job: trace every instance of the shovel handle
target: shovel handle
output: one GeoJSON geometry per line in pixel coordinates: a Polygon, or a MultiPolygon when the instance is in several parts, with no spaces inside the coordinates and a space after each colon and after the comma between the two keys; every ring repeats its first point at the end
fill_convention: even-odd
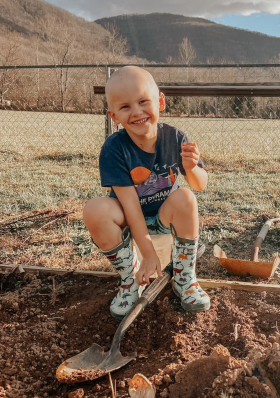
{"type": "MultiPolygon", "coordinates": [[[[124,334],[128,328],[142,311],[143,311],[146,306],[152,302],[163,289],[169,281],[173,276],[173,264],[171,261],[164,269],[161,277],[158,277],[149,285],[130,312],[125,316],[119,325],[113,338],[110,350],[110,356],[119,351],[120,342],[124,334]]],[[[200,244],[198,248],[197,257],[198,258],[202,256],[205,250],[205,244],[200,244]]]]}
{"type": "Polygon", "coordinates": [[[171,262],[164,270],[162,276],[155,279],[147,288],[142,295],[138,300],[136,304],[130,312],[123,319],[119,325],[113,339],[111,346],[111,352],[114,348],[114,350],[119,349],[121,339],[125,332],[132,323],[136,318],[144,309],[147,305],[153,301],[161,291],[167,284],[171,278],[173,270],[173,266],[171,262]]]}
{"type": "Polygon", "coordinates": [[[261,229],[254,243],[254,246],[251,258],[252,261],[258,261],[258,254],[262,244],[273,222],[277,222],[280,221],[280,218],[277,218],[273,219],[267,220],[261,229]]]}
{"type": "Polygon", "coordinates": [[[150,304],[157,296],[163,288],[164,288],[171,278],[171,276],[169,272],[165,269],[161,277],[157,277],[144,292],[142,295],[147,301],[150,304]]]}

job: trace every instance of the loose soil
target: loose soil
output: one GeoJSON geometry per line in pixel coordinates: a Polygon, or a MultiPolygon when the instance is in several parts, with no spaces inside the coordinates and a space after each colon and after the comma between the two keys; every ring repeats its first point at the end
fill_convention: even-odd
{"type": "MultiPolygon", "coordinates": [[[[205,397],[277,397],[280,393],[280,336],[278,328],[280,320],[280,295],[218,289],[207,289],[211,299],[211,310],[193,315],[183,312],[169,284],[132,324],[123,338],[121,349],[123,356],[137,350],[137,358],[122,368],[112,373],[113,384],[116,383],[117,397],[128,397],[128,381],[137,373],[143,373],[156,387],[156,397],[186,398],[205,397]]],[[[67,274],[61,277],[43,274],[13,274],[0,276],[0,324],[1,328],[0,347],[0,397],[17,398],[71,397],[104,398],[113,396],[108,375],[95,380],[78,384],[60,384],[55,377],[56,368],[66,359],[88,348],[94,342],[108,350],[118,324],[109,314],[109,305],[117,289],[117,278],[104,278],[67,274]]]]}

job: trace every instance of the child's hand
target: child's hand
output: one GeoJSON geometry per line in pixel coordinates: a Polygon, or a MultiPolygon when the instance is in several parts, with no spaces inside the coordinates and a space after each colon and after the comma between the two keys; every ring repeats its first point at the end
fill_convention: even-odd
{"type": "Polygon", "coordinates": [[[156,271],[158,276],[162,276],[160,260],[156,254],[155,255],[147,257],[142,259],[139,271],[136,274],[136,280],[139,285],[145,285],[145,284],[149,285],[150,282],[149,279],[154,273],[156,271]]]}
{"type": "Polygon", "coordinates": [[[182,158],[182,164],[185,170],[185,171],[193,169],[197,164],[200,157],[200,153],[196,143],[194,142],[190,142],[186,143],[182,143],[182,150],[181,154],[182,158]]]}

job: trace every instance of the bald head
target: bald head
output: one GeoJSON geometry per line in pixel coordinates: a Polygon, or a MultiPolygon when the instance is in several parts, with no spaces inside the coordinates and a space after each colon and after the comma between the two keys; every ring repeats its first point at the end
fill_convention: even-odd
{"type": "Polygon", "coordinates": [[[126,66],[121,68],[114,72],[107,82],[105,88],[105,92],[107,101],[109,108],[112,106],[113,94],[118,91],[123,89],[125,87],[136,85],[148,86],[154,92],[157,97],[159,93],[159,90],[152,75],[144,69],[136,66],[126,66]]]}

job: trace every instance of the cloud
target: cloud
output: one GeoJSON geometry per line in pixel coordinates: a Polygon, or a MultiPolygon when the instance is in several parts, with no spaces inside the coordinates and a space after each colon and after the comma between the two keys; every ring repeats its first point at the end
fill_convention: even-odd
{"type": "Polygon", "coordinates": [[[280,0],[241,0],[237,1],[231,0],[212,0],[208,2],[204,0],[149,0],[136,1],[130,0],[46,0],[49,2],[67,10],[77,15],[89,20],[95,20],[99,18],[117,15],[138,13],[143,14],[154,12],[166,12],[176,14],[181,14],[187,16],[195,16],[207,18],[216,18],[231,14],[247,16],[257,13],[280,14],[280,0]]]}

